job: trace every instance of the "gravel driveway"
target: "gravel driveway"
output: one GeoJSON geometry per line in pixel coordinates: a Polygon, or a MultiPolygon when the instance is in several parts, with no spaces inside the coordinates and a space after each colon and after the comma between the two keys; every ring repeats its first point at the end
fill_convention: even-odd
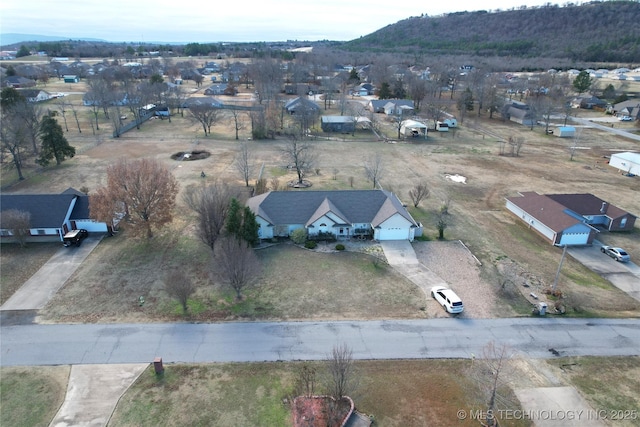
{"type": "MultiPolygon", "coordinates": [[[[412,244],[419,262],[445,281],[462,299],[465,309],[458,317],[469,318],[483,318],[508,317],[516,314],[513,310],[497,302],[497,284],[487,282],[481,276],[481,267],[478,260],[473,255],[460,241],[429,241],[427,242],[413,242],[412,244]]],[[[364,252],[376,256],[380,256],[382,251],[379,244],[369,241],[363,242],[349,241],[344,243],[347,250],[364,252]]],[[[427,297],[426,305],[428,318],[442,318],[451,316],[438,304],[431,297],[427,297]]]]}
{"type": "MultiPolygon", "coordinates": [[[[515,315],[511,309],[506,309],[497,303],[496,284],[489,283],[482,278],[479,261],[473,255],[460,241],[432,241],[428,242],[414,242],[413,246],[419,261],[445,281],[461,298],[465,307],[463,313],[458,317],[471,318],[489,318],[510,316],[515,315]]],[[[429,317],[449,317],[450,315],[431,298],[427,305],[429,317]]]]}

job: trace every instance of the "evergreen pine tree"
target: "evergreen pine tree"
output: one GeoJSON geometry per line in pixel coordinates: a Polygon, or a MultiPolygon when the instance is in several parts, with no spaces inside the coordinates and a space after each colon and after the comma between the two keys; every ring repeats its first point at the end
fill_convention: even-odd
{"type": "Polygon", "coordinates": [[[226,231],[229,235],[233,235],[239,238],[240,234],[242,225],[242,212],[240,204],[236,198],[232,198],[227,216],[226,231]]]}
{"type": "Polygon", "coordinates": [[[58,165],[67,158],[72,158],[75,154],[75,148],[70,145],[64,136],[62,128],[52,116],[48,115],[43,118],[40,128],[42,141],[42,148],[37,163],[43,166],[49,165],[50,161],[55,158],[56,164],[58,165]]]}
{"type": "Polygon", "coordinates": [[[258,229],[259,227],[254,214],[249,207],[245,207],[244,211],[241,234],[241,238],[246,241],[252,246],[256,246],[259,242],[258,229]]]}

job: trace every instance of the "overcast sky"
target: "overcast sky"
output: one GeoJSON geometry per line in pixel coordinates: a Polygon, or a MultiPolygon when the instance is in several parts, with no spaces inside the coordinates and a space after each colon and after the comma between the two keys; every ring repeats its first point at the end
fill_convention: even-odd
{"type": "Polygon", "coordinates": [[[303,40],[351,40],[371,33],[385,26],[410,17],[425,14],[433,16],[456,11],[505,10],[522,6],[539,6],[550,2],[546,0],[485,0],[481,2],[474,0],[441,1],[379,0],[213,0],[205,1],[158,0],[1,0],[0,5],[0,32],[31,34],[76,38],[94,38],[117,42],[229,42],[303,40]]]}

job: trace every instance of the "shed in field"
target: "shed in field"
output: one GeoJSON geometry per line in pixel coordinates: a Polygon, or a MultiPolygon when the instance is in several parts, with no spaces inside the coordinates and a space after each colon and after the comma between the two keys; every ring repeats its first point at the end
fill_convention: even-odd
{"type": "Polygon", "coordinates": [[[568,138],[575,137],[576,131],[575,127],[569,126],[559,126],[556,131],[556,135],[561,138],[568,138]]]}
{"type": "Polygon", "coordinates": [[[626,152],[622,152],[611,155],[609,165],[617,168],[627,175],[640,175],[640,153],[626,152]]]}
{"type": "Polygon", "coordinates": [[[409,137],[420,137],[427,138],[427,126],[420,122],[413,120],[404,120],[401,124],[400,132],[402,136],[409,137]]]}

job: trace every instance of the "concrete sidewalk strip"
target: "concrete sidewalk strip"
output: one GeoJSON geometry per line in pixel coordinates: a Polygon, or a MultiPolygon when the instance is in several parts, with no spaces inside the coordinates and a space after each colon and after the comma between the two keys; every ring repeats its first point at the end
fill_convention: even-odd
{"type": "Polygon", "coordinates": [[[65,400],[51,423],[48,427],[99,427],[106,426],[120,398],[126,391],[145,370],[150,364],[139,364],[87,365],[72,365],[65,400]]]}

